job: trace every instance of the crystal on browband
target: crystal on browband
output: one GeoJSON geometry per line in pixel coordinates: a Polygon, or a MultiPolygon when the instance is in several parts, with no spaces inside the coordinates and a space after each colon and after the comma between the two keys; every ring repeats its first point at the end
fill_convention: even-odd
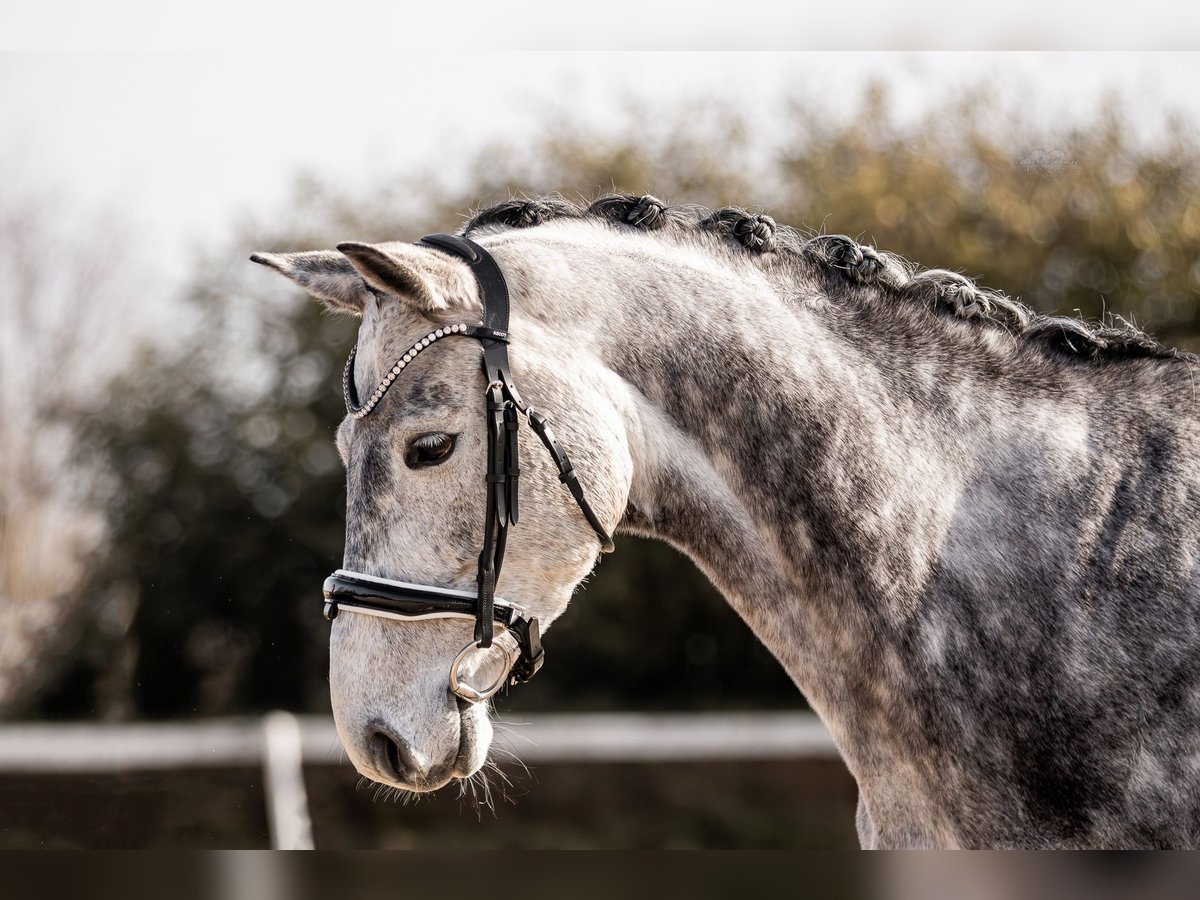
{"type": "Polygon", "coordinates": [[[415,342],[396,362],[376,387],[365,403],[359,404],[354,384],[353,371],[357,345],[352,348],[343,372],[343,393],[348,412],[353,419],[360,419],[371,413],[400,374],[419,353],[441,338],[457,335],[503,341],[507,341],[507,333],[479,326],[462,323],[441,327],[415,342]]]}

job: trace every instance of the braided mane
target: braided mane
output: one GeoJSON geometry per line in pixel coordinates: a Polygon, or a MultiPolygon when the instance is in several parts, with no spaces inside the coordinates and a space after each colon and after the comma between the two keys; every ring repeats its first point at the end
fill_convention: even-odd
{"type": "Polygon", "coordinates": [[[846,235],[806,234],[787,226],[780,226],[769,216],[730,206],[712,210],[692,205],[671,206],[652,196],[607,195],[585,206],[556,195],[520,200],[512,199],[479,210],[470,217],[461,232],[465,237],[480,232],[535,227],[550,221],[580,219],[605,222],[613,227],[653,232],[700,232],[715,235],[739,251],[754,254],[776,254],[806,261],[818,270],[858,285],[873,286],[903,300],[915,301],[944,315],[999,328],[1068,357],[1099,360],[1192,357],[1164,345],[1118,316],[1113,324],[1092,324],[1081,319],[1043,315],[1003,293],[981,287],[965,275],[942,269],[922,270],[895,254],[879,251],[846,235]]]}

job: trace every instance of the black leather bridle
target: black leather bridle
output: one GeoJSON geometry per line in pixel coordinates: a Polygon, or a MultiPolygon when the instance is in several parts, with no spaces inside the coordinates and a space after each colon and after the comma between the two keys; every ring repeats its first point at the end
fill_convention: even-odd
{"type": "Polygon", "coordinates": [[[464,654],[474,648],[491,648],[497,621],[515,636],[520,654],[511,667],[508,678],[497,684],[526,682],[541,668],[544,658],[537,618],[527,618],[523,610],[494,596],[503,562],[509,527],[519,521],[518,428],[522,415],[547,449],[559,471],[559,480],[567,487],[599,539],[602,553],[613,551],[612,538],[591,509],[568,456],[550,430],[548,420],[523,401],[513,381],[508,356],[509,293],[503,274],[495,259],[481,245],[463,237],[433,233],[416,243],[462,258],[469,265],[479,285],[483,306],[483,325],[461,324],[440,327],[413,345],[391,368],[366,402],[360,403],[354,384],[355,349],[351,351],[343,375],[343,387],[348,413],[358,420],[371,413],[406,366],[425,348],[444,337],[463,336],[479,340],[483,349],[482,363],[487,380],[485,409],[487,433],[486,509],[483,545],[478,561],[476,593],[393,581],[343,569],[336,570],[324,583],[324,616],[332,621],[342,609],[402,620],[455,617],[475,620],[474,640],[455,661],[451,671],[451,690],[470,701],[492,695],[458,689],[457,671],[464,654]]]}

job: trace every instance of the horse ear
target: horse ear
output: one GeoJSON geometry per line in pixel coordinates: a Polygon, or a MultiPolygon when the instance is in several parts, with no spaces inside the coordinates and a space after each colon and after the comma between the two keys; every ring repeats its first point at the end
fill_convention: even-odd
{"type": "Polygon", "coordinates": [[[360,274],[345,256],[335,251],[313,251],[290,253],[254,253],[249,260],[276,270],[301,286],[332,310],[362,316],[371,293],[360,274]]]}
{"type": "Polygon", "coordinates": [[[349,242],[339,244],[337,248],[368,283],[377,289],[396,296],[424,315],[478,306],[478,296],[474,278],[465,262],[434,250],[406,243],[394,242],[375,244],[349,242]]]}

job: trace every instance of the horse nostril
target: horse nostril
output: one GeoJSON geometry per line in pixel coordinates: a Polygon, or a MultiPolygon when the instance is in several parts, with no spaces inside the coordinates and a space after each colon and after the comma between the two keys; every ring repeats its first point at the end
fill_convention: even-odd
{"type": "Polygon", "coordinates": [[[402,782],[409,781],[419,770],[410,748],[402,741],[381,728],[374,728],[370,734],[369,739],[375,763],[380,772],[391,780],[402,782]]]}

